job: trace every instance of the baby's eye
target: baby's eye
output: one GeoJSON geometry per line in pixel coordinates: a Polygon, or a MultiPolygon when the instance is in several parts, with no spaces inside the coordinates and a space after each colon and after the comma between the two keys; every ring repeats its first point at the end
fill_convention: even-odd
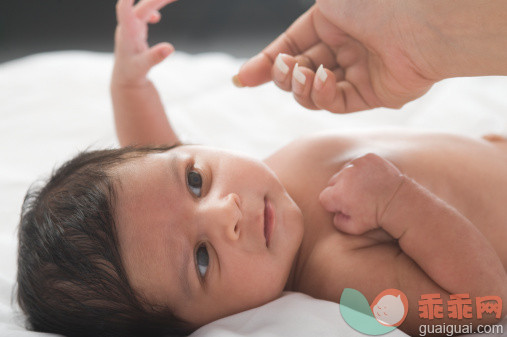
{"type": "Polygon", "coordinates": [[[191,170],[187,173],[187,183],[190,190],[195,196],[200,197],[201,195],[202,181],[202,177],[197,171],[191,170]]]}
{"type": "Polygon", "coordinates": [[[209,262],[209,257],[207,249],[205,244],[201,244],[198,248],[196,252],[196,262],[200,276],[201,276],[203,279],[205,275],[208,268],[209,262]]]}

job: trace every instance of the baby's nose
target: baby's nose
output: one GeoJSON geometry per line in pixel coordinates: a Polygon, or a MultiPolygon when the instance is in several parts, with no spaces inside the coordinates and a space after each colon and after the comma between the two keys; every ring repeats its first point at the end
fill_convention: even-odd
{"type": "Polygon", "coordinates": [[[242,218],[241,201],[238,195],[234,193],[230,193],[224,198],[223,202],[223,206],[221,206],[221,211],[222,215],[220,220],[223,227],[225,231],[226,238],[234,241],[239,239],[240,231],[241,229],[239,223],[242,218]]]}

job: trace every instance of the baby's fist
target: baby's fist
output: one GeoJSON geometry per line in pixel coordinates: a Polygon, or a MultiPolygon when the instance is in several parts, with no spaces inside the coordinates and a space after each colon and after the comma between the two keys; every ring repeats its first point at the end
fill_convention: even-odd
{"type": "Polygon", "coordinates": [[[333,223],[338,230],[351,234],[360,235],[372,229],[378,228],[381,224],[381,219],[389,204],[405,177],[393,164],[378,155],[370,153],[353,160],[348,163],[330,179],[329,186],[321,192],[319,199],[325,209],[334,214],[333,223]]]}

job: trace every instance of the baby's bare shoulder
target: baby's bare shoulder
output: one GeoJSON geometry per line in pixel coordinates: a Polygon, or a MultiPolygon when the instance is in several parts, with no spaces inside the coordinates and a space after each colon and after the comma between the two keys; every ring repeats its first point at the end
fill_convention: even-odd
{"type": "Polygon", "coordinates": [[[275,166],[292,165],[295,163],[308,163],[325,160],[324,162],[336,160],[337,156],[347,152],[359,145],[359,138],[353,135],[332,133],[319,133],[308,136],[305,136],[292,141],[279,149],[264,160],[269,166],[275,166]]]}
{"type": "Polygon", "coordinates": [[[292,141],[278,150],[275,154],[282,152],[298,152],[302,151],[309,152],[313,152],[317,149],[332,147],[333,148],[339,147],[344,148],[356,145],[359,138],[355,134],[350,134],[331,132],[322,132],[301,137],[292,141]]]}
{"type": "Polygon", "coordinates": [[[346,153],[353,157],[362,154],[366,151],[370,151],[374,152],[379,148],[385,148],[385,145],[399,144],[401,141],[413,143],[419,143],[424,137],[420,134],[404,130],[393,129],[388,131],[384,130],[369,130],[333,131],[326,131],[302,137],[290,142],[271,155],[267,160],[271,160],[274,158],[280,158],[301,157],[302,153],[311,158],[332,158],[336,155],[342,153],[346,153]]]}

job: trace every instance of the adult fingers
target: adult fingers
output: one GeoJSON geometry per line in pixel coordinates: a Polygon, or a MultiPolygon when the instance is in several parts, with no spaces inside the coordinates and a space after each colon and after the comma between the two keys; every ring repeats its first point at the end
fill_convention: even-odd
{"type": "Polygon", "coordinates": [[[344,83],[344,70],[340,68],[336,68],[332,71],[320,65],[316,73],[311,69],[301,65],[297,62],[296,58],[286,54],[279,54],[275,60],[275,64],[272,70],[272,75],[274,83],[281,89],[287,91],[292,91],[296,101],[303,106],[309,109],[324,109],[336,113],[342,113],[361,110],[365,110],[366,104],[359,104],[355,101],[359,100],[360,96],[353,91],[354,88],[344,83]],[[343,95],[348,95],[352,102],[347,102],[347,98],[343,95]]]}
{"type": "Polygon", "coordinates": [[[323,67],[319,67],[314,78],[310,95],[312,102],[321,109],[324,109],[334,113],[346,113],[346,103],[342,91],[337,88],[337,78],[335,73],[323,67]]]}
{"type": "Polygon", "coordinates": [[[365,110],[373,108],[364,99],[357,87],[348,81],[344,80],[338,80],[334,72],[324,68],[319,68],[314,79],[312,89],[310,94],[311,100],[318,108],[327,110],[334,113],[346,113],[365,110]]]}
{"type": "Polygon", "coordinates": [[[279,54],[276,58],[274,64],[272,68],[272,74],[273,82],[281,89],[287,91],[292,91],[292,75],[293,69],[297,61],[295,57],[285,54],[279,54]]]}
{"type": "MultiPolygon", "coordinates": [[[[321,43],[319,43],[301,55],[293,56],[286,54],[278,54],[272,68],[271,77],[276,85],[283,90],[288,91],[292,91],[292,74],[294,66],[296,63],[300,66],[316,71],[319,65],[322,65],[327,68],[332,70],[337,80],[339,81],[343,80],[344,74],[344,70],[336,63],[334,54],[328,47],[321,43]]],[[[313,79],[313,74],[311,76],[313,79]]]]}
{"type": "Polygon", "coordinates": [[[238,84],[242,86],[257,86],[271,80],[271,69],[278,54],[282,53],[294,56],[301,54],[308,49],[320,41],[315,29],[313,21],[313,14],[315,10],[315,6],[313,6],[301,16],[282,34],[266,47],[263,51],[246,62],[240,69],[235,78],[238,84]]]}
{"type": "Polygon", "coordinates": [[[312,85],[314,79],[315,73],[311,69],[304,67],[300,66],[296,64],[293,69],[292,76],[292,89],[293,95],[295,99],[298,103],[306,108],[314,110],[318,108],[313,102],[310,96],[312,85]]]}
{"type": "Polygon", "coordinates": [[[301,66],[297,63],[295,58],[285,54],[281,54],[276,58],[272,76],[275,84],[283,90],[293,92],[294,97],[299,104],[309,109],[324,109],[334,113],[345,113],[370,109],[373,108],[365,100],[354,84],[347,81],[344,76],[344,70],[340,68],[336,68],[332,71],[321,66],[315,72],[309,68],[301,66]]]}
{"type": "Polygon", "coordinates": [[[335,52],[328,47],[325,43],[320,42],[302,53],[302,54],[296,56],[296,59],[299,65],[301,65],[316,71],[320,64],[326,68],[331,69],[338,67],[335,52]]]}

